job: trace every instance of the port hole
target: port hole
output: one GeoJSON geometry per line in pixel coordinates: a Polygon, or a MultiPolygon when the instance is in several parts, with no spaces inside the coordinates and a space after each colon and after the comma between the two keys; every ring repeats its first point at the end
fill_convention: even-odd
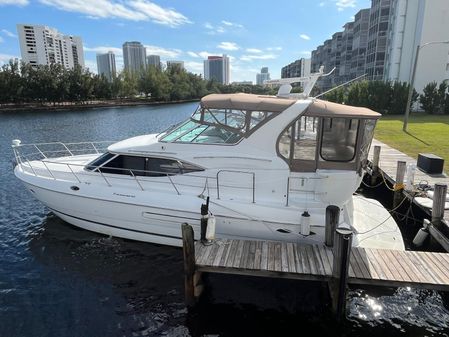
{"type": "Polygon", "coordinates": [[[71,186],[70,189],[76,191],[80,190],[79,189],[79,187],[75,186],[71,186]]]}

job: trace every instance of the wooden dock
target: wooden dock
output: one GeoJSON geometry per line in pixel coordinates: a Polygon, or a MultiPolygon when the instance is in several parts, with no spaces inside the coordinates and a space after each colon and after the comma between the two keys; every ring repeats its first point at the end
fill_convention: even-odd
{"type": "MultiPolygon", "coordinates": [[[[301,245],[293,243],[270,241],[221,240],[216,240],[210,245],[204,245],[200,242],[195,242],[195,259],[196,271],[201,272],[220,273],[305,280],[328,281],[332,279],[334,258],[333,249],[322,245],[301,245]]],[[[410,286],[416,288],[422,288],[449,291],[449,254],[441,253],[406,251],[398,251],[378,249],[357,248],[353,247],[350,254],[348,280],[348,284],[369,285],[392,287],[410,286]]]]}
{"type": "MultiPolygon", "coordinates": [[[[434,188],[437,192],[437,188],[441,191],[440,200],[436,200],[437,204],[434,203],[431,208],[427,207],[423,207],[421,203],[418,203],[416,197],[422,192],[415,188],[412,192],[403,189],[404,177],[406,165],[410,163],[416,164],[417,160],[375,139],[373,139],[369,155],[369,160],[373,169],[371,173],[374,178],[379,177],[383,178],[394,186],[399,186],[394,196],[394,200],[400,199],[404,196],[425,212],[432,221],[429,230],[432,236],[445,250],[449,252],[449,210],[444,210],[444,204],[446,191],[449,184],[449,176],[443,174],[437,175],[430,175],[416,168],[414,176],[414,185],[417,186],[424,184],[434,188]]],[[[396,206],[397,202],[392,205],[396,206]]]]}

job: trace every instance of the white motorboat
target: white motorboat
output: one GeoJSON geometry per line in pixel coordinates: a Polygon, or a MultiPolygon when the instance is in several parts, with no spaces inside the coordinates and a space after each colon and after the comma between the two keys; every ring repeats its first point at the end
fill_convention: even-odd
{"type": "Polygon", "coordinates": [[[341,209],[339,225],[352,227],[354,232],[353,245],[378,248],[404,249],[402,237],[395,221],[379,202],[354,194],[361,182],[376,121],[381,115],[366,108],[353,107],[320,100],[307,96],[321,72],[305,79],[281,80],[278,96],[263,96],[248,94],[214,94],[203,97],[196,111],[189,119],[159,134],[144,135],[117,142],[103,149],[100,143],[73,143],[21,144],[19,140],[12,141],[16,161],[15,174],[33,195],[58,216],[69,223],[85,229],[113,236],[168,245],[181,246],[181,223],[187,222],[193,226],[196,239],[200,234],[200,207],[209,196],[209,210],[216,218],[216,237],[276,240],[309,243],[323,242],[325,238],[325,212],[328,205],[336,205],[341,209]],[[305,81],[305,93],[295,96],[290,93],[290,82],[305,81]],[[303,215],[308,215],[309,226],[305,226],[303,215]],[[92,151],[86,155],[86,145],[92,151]]]}

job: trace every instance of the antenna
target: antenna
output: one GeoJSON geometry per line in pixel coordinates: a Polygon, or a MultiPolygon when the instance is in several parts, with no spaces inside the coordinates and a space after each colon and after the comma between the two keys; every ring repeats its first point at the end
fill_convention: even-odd
{"type": "Polygon", "coordinates": [[[292,88],[291,83],[305,83],[304,87],[304,91],[297,96],[300,98],[307,98],[312,90],[318,78],[328,76],[337,68],[334,67],[328,74],[323,74],[324,66],[320,66],[319,72],[311,74],[308,76],[304,77],[286,78],[274,80],[268,80],[264,81],[264,84],[279,84],[281,85],[276,96],[288,98],[292,96],[290,93],[292,88]]]}
{"type": "Polygon", "coordinates": [[[351,80],[341,84],[322,93],[314,97],[315,98],[321,97],[322,96],[340,87],[348,84],[366,76],[366,74],[364,74],[362,75],[357,77],[351,80]]]}

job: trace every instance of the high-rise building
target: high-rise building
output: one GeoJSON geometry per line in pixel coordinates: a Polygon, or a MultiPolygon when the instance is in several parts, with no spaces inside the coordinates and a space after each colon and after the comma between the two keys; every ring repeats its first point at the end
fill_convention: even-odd
{"type": "Polygon", "coordinates": [[[171,60],[166,62],[167,64],[167,69],[169,69],[173,67],[176,67],[180,69],[180,70],[184,70],[184,61],[179,61],[171,60]]]}
{"type": "Polygon", "coordinates": [[[32,66],[56,64],[61,64],[66,68],[71,69],[78,65],[84,68],[84,56],[82,40],[80,36],[65,35],[50,27],[42,25],[22,24],[18,24],[17,28],[22,59],[26,63],[31,64],[32,66]]]}
{"type": "Polygon", "coordinates": [[[310,75],[311,71],[311,59],[308,59],[302,58],[293,62],[286,66],[281,69],[281,78],[285,78],[304,77],[310,75]]]}
{"type": "Polygon", "coordinates": [[[384,79],[392,81],[409,82],[414,64],[417,47],[420,46],[414,82],[414,88],[421,93],[425,85],[433,81],[439,83],[449,78],[449,45],[441,42],[449,41],[449,32],[448,28],[449,16],[449,0],[433,0],[429,1],[419,0],[413,1],[397,0],[392,2],[390,17],[390,27],[388,37],[389,42],[387,50],[385,72],[384,79]],[[429,42],[437,42],[425,46],[429,42]]]}
{"type": "Polygon", "coordinates": [[[126,42],[123,45],[123,50],[124,66],[125,70],[133,72],[141,72],[146,66],[146,49],[141,43],[136,41],[126,42]]]}
{"type": "Polygon", "coordinates": [[[338,77],[338,82],[347,82],[350,78],[350,74],[352,59],[353,35],[354,22],[349,22],[344,25],[344,29],[342,33],[341,46],[340,60],[338,77]]]}
{"type": "Polygon", "coordinates": [[[153,66],[157,68],[157,69],[161,69],[161,65],[160,56],[158,55],[148,55],[147,58],[147,66],[153,66]]]}
{"type": "Polygon", "coordinates": [[[361,9],[355,16],[353,31],[352,58],[351,56],[350,79],[352,79],[361,76],[365,74],[366,52],[368,35],[369,17],[370,9],[361,9]]]}
{"type": "Polygon", "coordinates": [[[204,78],[207,80],[214,80],[220,83],[225,84],[229,84],[230,80],[230,69],[229,58],[224,53],[223,56],[209,56],[207,60],[204,60],[204,78]]]}
{"type": "Polygon", "coordinates": [[[101,75],[105,76],[105,77],[110,83],[115,78],[116,74],[116,65],[114,52],[110,51],[107,53],[101,54],[97,54],[96,58],[97,62],[97,66],[98,74],[101,75]]]}
{"type": "Polygon", "coordinates": [[[268,68],[269,67],[262,67],[260,73],[256,74],[256,84],[259,85],[263,85],[265,80],[270,80],[270,74],[268,68]]]}

